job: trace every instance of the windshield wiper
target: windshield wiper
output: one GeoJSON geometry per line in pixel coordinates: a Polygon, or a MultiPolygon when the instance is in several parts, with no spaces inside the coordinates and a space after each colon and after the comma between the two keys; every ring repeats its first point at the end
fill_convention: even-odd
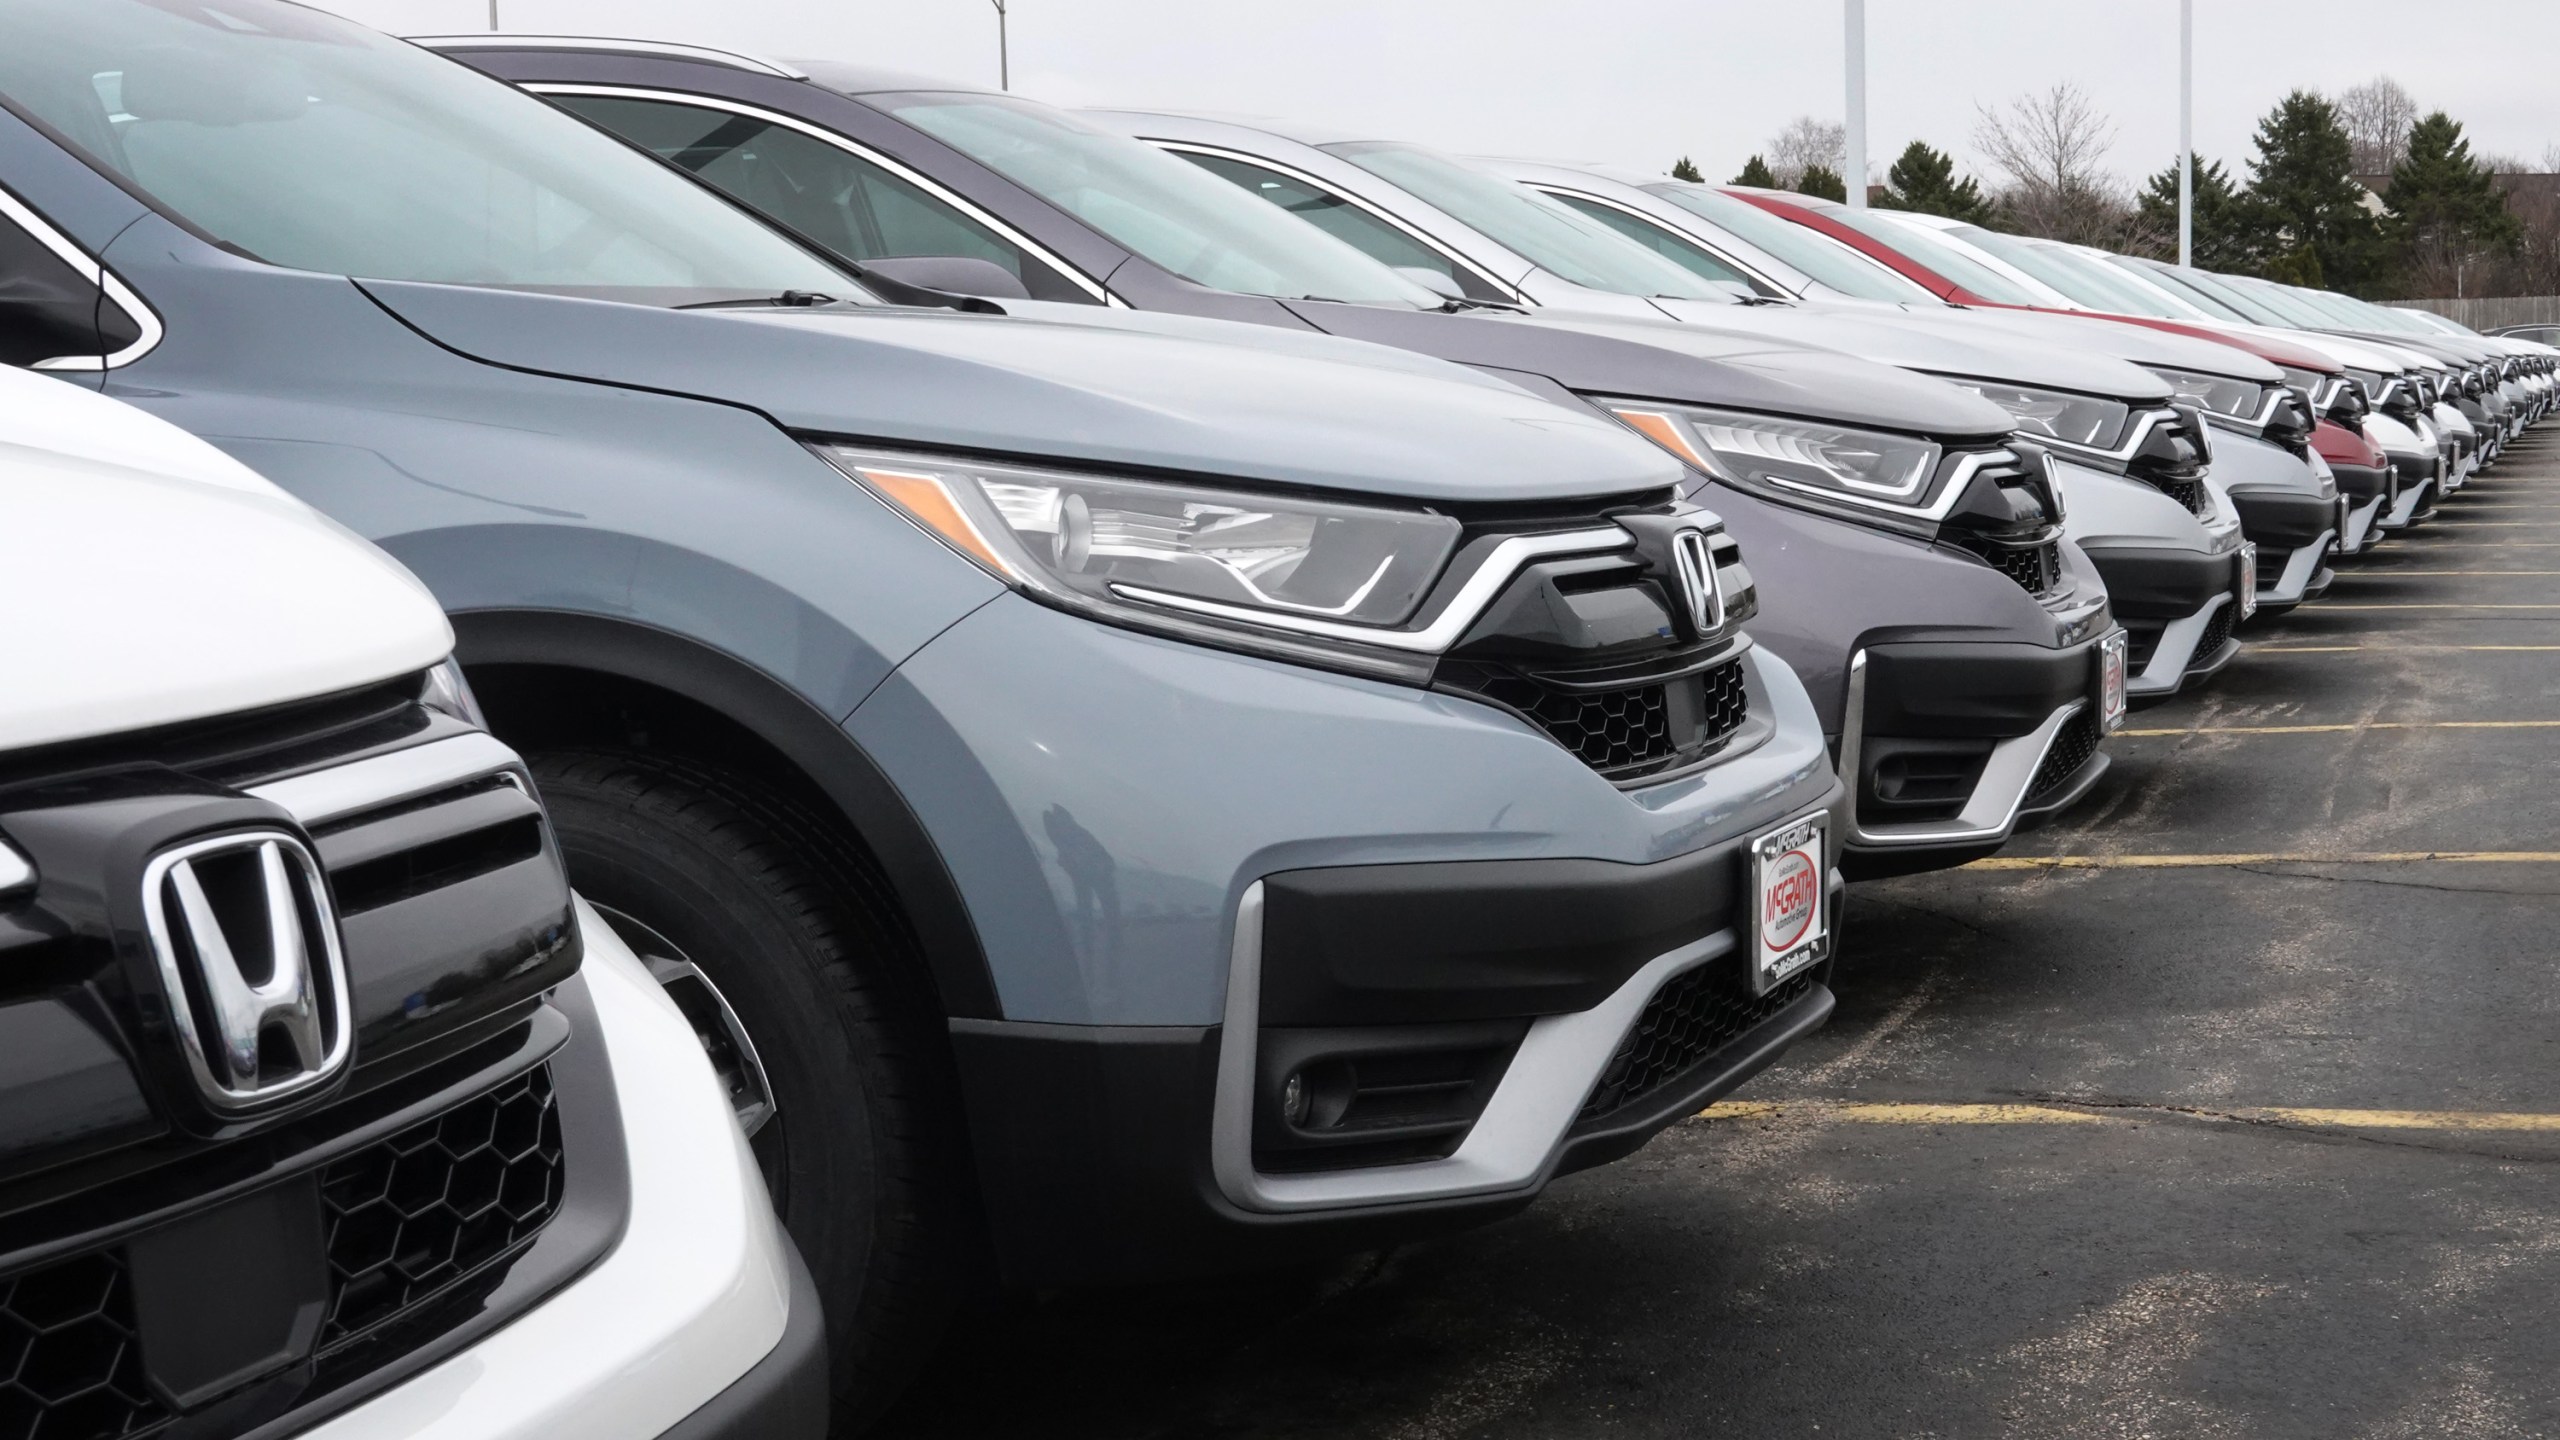
{"type": "Polygon", "coordinates": [[[673,307],[682,310],[733,308],[808,308],[843,303],[837,297],[818,292],[795,290],[786,290],[775,296],[739,298],[695,302],[673,307]]]}

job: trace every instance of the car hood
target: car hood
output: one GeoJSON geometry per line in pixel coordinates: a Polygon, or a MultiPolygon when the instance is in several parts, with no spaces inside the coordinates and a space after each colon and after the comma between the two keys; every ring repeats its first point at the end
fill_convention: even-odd
{"type": "Polygon", "coordinates": [[[1070,305],[1007,301],[1005,315],[887,306],[687,311],[468,287],[365,281],[364,288],[403,320],[445,346],[491,364],[743,405],[798,433],[1083,464],[1209,475],[1434,501],[1548,500],[1624,494],[1676,484],[1684,473],[1654,446],[1605,418],[1421,356],[1273,327],[1070,305]]]}
{"type": "Polygon", "coordinates": [[[2264,383],[2281,383],[2285,377],[2279,368],[2238,346],[2091,316],[1972,306],[1951,317],[2056,344],[2078,345],[2140,365],[2195,371],[2264,383]]]}
{"type": "Polygon", "coordinates": [[[1762,335],[1833,350],[1903,368],[2104,396],[2140,406],[2166,403],[2174,393],[2158,376],[2132,363],[2085,348],[2018,335],[2000,327],[1966,325],[1973,312],[1947,309],[1942,318],[1877,307],[1819,306],[1730,306],[1702,322],[1709,328],[1762,335]]]}
{"type": "Polygon", "coordinates": [[[452,638],[444,615],[422,584],[381,552],[216,450],[164,421],[64,380],[0,367],[0,593],[0,612],[15,617],[5,647],[8,703],[0,706],[0,751],[127,732],[258,708],[361,686],[434,665],[450,651],[452,638]]]}
{"type": "Polygon", "coordinates": [[[1940,381],[1849,355],[1770,337],[1666,320],[1640,321],[1542,311],[1533,316],[1422,313],[1316,302],[1292,302],[1292,309],[1326,332],[1376,341],[1487,369],[1540,376],[1574,392],[1728,408],[1870,426],[1953,440],[2005,437],[2015,424],[2005,410],[1940,381]]]}

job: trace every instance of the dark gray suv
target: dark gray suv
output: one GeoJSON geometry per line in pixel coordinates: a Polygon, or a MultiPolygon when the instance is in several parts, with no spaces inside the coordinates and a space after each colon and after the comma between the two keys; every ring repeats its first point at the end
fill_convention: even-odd
{"type": "Polygon", "coordinates": [[[1803,675],[1855,796],[1847,857],[1853,877],[1956,865],[2000,848],[2017,826],[2075,804],[2107,768],[2100,744],[2120,696],[2126,651],[2102,580],[2060,527],[2062,504],[2040,446],[2013,443],[2011,415],[1953,387],[1780,337],[1610,318],[1530,319],[1476,296],[1437,294],[1369,256],[1147,146],[1035,101],[840,65],[778,62],[602,39],[479,35],[426,41],[494,74],[520,82],[649,150],[850,262],[951,289],[1245,320],[1280,329],[1349,335],[1463,363],[1622,419],[1722,483],[1699,493],[1751,554],[1765,604],[1754,632],[1803,675]]]}

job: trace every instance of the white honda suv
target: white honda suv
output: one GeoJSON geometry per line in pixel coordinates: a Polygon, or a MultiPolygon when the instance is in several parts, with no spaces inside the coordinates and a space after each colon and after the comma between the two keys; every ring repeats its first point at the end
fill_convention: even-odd
{"type": "Polygon", "coordinates": [[[0,881],[0,1435],[442,1437],[817,1436],[827,1419],[822,1324],[806,1272],[775,1220],[739,1121],[766,1106],[755,1062],[698,976],[657,977],[569,890],[550,826],[518,756],[487,734],[448,657],[451,630],[423,586],[378,551],[184,432],[63,377],[0,371],[0,881]]]}

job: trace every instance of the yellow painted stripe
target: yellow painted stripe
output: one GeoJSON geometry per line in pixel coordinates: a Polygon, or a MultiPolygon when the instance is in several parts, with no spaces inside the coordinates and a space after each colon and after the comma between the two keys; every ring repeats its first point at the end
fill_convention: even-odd
{"type": "Polygon", "coordinates": [[[2294,1124],[2346,1129],[2423,1130],[2450,1132],[2560,1132],[2560,1113],[2297,1107],[2252,1107],[2224,1110],[2138,1106],[2081,1109],[2059,1105],[2015,1103],[1886,1103],[1806,1099],[1798,1100],[1723,1102],[1704,1108],[1696,1118],[1713,1121],[1781,1119],[1793,1115],[1850,1123],[1932,1126],[2045,1124],[2086,1125],[2117,1119],[2139,1122],[2165,1111],[2206,1120],[2294,1124]]]}
{"type": "Polygon", "coordinates": [[[2560,729],[2560,720],[2512,720],[2508,721],[2453,721],[2333,723],[2289,725],[2261,725],[2205,726],[2181,728],[2128,728],[2116,732],[2119,737],[2152,737],[2222,735],[2278,735],[2343,733],[2367,730],[2484,729],[2560,729]]]}
{"type": "Polygon", "coordinates": [[[2459,1131],[2560,1131],[2560,1115],[2529,1112],[2494,1112],[2379,1110],[2281,1107],[2238,1112],[2250,1118],[2263,1117],[2300,1123],[2363,1129],[2413,1129],[2459,1131]]]}
{"type": "Polygon", "coordinates": [[[2061,869],[2129,869],[2208,868],[2277,864],[2340,865],[2439,863],[2516,864],[2560,864],[2560,851],[2400,851],[2396,852],[2244,852],[2188,854],[2069,854],[2038,856],[1997,856],[1970,862],[1964,869],[1999,871],[2043,871],[2061,869]]]}
{"type": "Polygon", "coordinates": [[[2470,611],[2493,610],[2560,610],[2560,604],[2541,603],[2533,604],[2437,602],[2388,602],[2342,603],[2323,601],[2315,602],[2320,613],[2356,611],[2401,610],[2459,610],[2470,611]]]}
{"type": "Polygon", "coordinates": [[[1811,1101],[1783,1102],[1721,1102],[1698,1112],[1701,1119],[1781,1118],[1791,1110],[1857,1123],[1932,1125],[2043,1124],[2101,1124],[2103,1117],[2090,1112],[2046,1105],[2020,1104],[1944,1104],[1811,1101]]]}
{"type": "Polygon", "coordinates": [[[2359,570],[2340,575],[2340,579],[2375,579],[2417,577],[2547,577],[2560,575],[2560,570],[2511,570],[2378,569],[2374,570],[2359,570]]]}

